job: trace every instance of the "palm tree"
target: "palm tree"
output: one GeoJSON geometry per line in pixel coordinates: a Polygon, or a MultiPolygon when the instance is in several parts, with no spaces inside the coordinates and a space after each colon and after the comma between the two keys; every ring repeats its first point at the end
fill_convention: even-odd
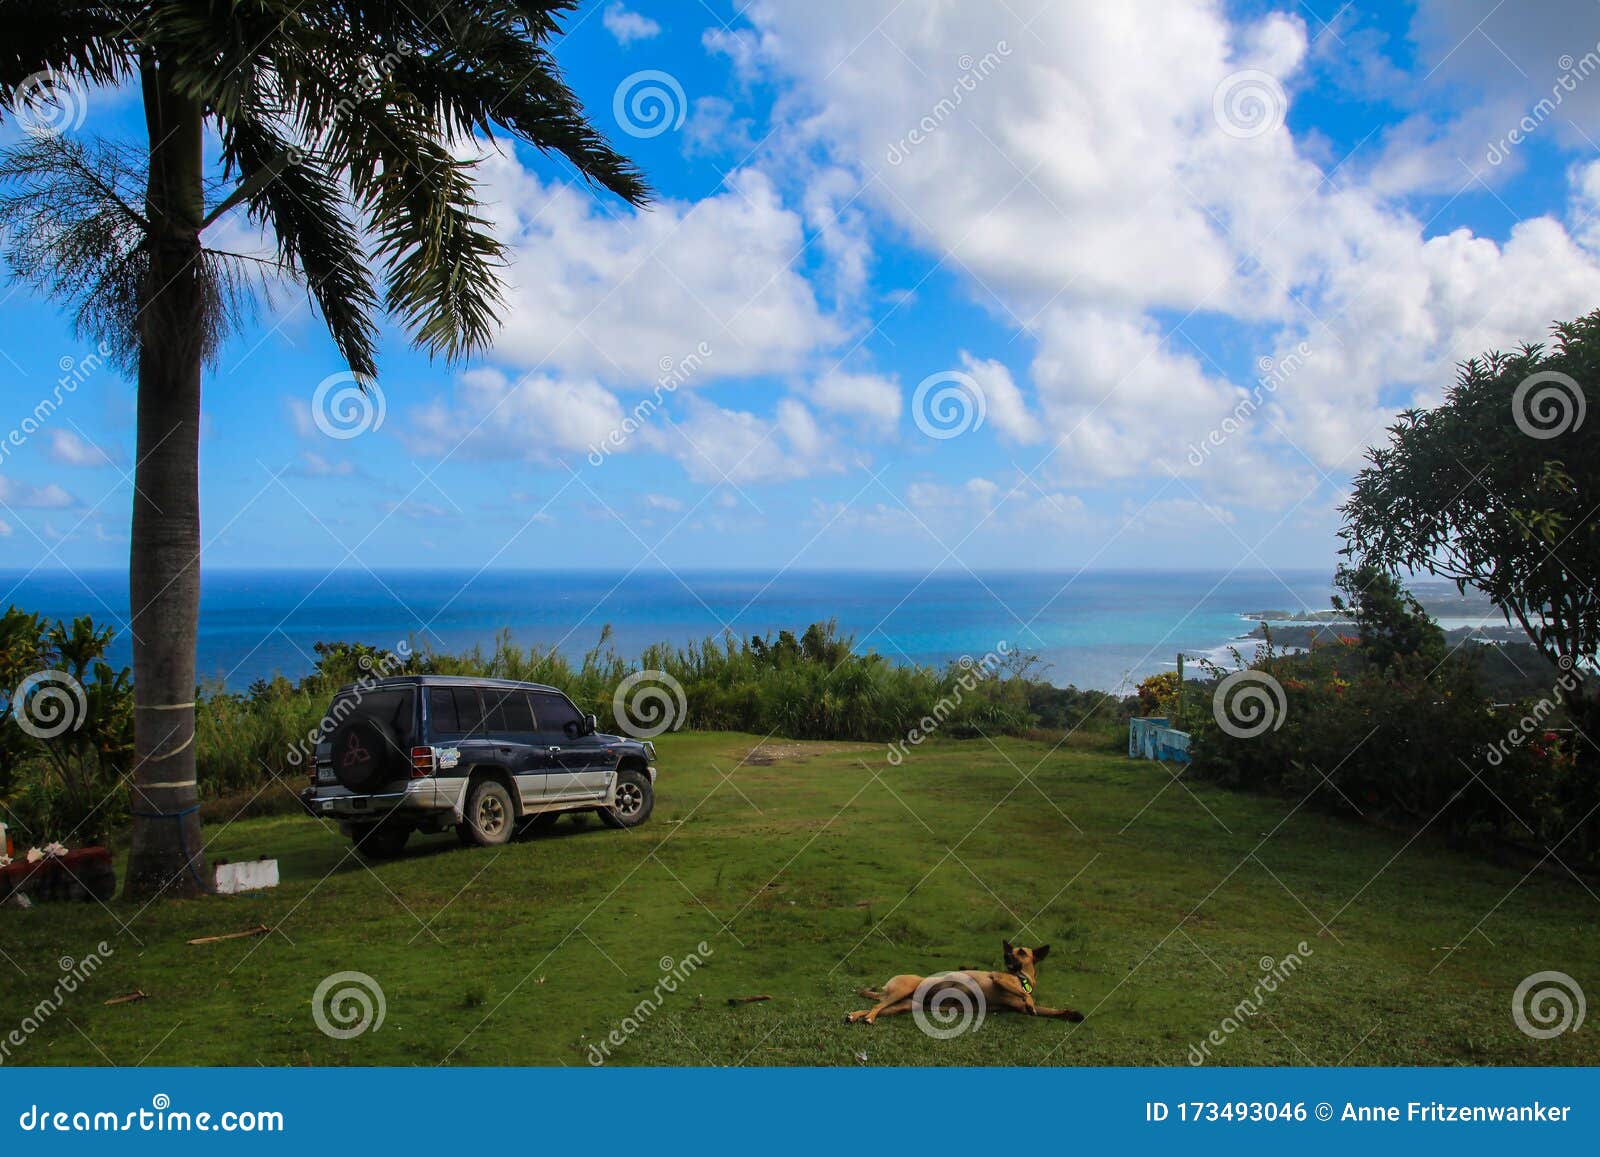
{"type": "Polygon", "coordinates": [[[579,0],[248,0],[225,4],[202,0],[8,0],[0,63],[0,91],[33,94],[43,86],[139,84],[148,136],[137,145],[37,138],[0,157],[0,220],[13,273],[74,308],[77,329],[103,342],[138,380],[137,445],[130,559],[134,683],[138,702],[128,897],[205,889],[193,739],[199,568],[198,448],[202,368],[254,298],[251,257],[209,249],[201,237],[222,215],[241,207],[277,240],[275,267],[300,279],[357,380],[374,380],[378,309],[394,317],[427,352],[455,361],[488,344],[497,316],[502,252],[480,211],[468,143],[501,131],[569,161],[587,181],[639,206],[650,196],[640,173],[591,126],[546,46],[579,0]],[[208,168],[204,154],[208,131],[220,142],[220,162],[208,168]]]}

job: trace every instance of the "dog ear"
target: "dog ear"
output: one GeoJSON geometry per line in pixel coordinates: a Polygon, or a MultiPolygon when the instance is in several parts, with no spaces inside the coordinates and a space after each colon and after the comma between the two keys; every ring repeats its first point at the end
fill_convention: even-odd
{"type": "Polygon", "coordinates": [[[1004,958],[1008,960],[1014,956],[1014,949],[1012,943],[1008,940],[1003,940],[1003,950],[1004,958]]]}
{"type": "Polygon", "coordinates": [[[1050,953],[1050,947],[1048,944],[1036,948],[1032,951],[1035,962],[1042,960],[1050,953]]]}

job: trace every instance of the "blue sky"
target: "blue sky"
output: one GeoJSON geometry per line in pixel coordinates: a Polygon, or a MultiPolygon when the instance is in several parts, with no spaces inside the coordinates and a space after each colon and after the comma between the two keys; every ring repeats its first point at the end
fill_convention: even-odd
{"type": "MultiPolygon", "coordinates": [[[[1398,4],[958,3],[657,4],[608,0],[582,9],[555,50],[597,124],[645,169],[660,199],[643,213],[574,183],[569,168],[529,150],[484,154],[485,201],[512,254],[504,325],[493,350],[461,367],[431,362],[386,328],[377,394],[353,407],[335,350],[301,292],[288,286],[227,347],[207,378],[202,464],[206,566],[815,568],[1332,567],[1342,488],[1395,409],[1436,399],[1462,357],[1543,336],[1550,323],[1600,306],[1600,8],[1588,0],[1398,4]]],[[[134,438],[132,385],[95,360],[58,310],[12,285],[0,310],[0,558],[17,568],[124,565],[134,438]],[[66,372],[83,380],[36,430],[22,424],[66,372]]],[[[65,132],[133,137],[140,123],[131,93],[76,93],[65,132]]],[[[261,247],[245,222],[227,220],[216,242],[261,247]]]]}

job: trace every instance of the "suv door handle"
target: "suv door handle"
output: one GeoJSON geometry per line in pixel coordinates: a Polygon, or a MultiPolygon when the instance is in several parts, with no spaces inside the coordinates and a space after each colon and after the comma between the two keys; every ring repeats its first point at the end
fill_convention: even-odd
{"type": "Polygon", "coordinates": [[[561,753],[563,749],[559,746],[552,745],[547,749],[550,754],[557,754],[561,753]]]}

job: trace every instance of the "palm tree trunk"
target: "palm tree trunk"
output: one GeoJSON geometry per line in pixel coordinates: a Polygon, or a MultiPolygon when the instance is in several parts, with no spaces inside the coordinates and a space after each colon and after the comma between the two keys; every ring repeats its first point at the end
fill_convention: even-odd
{"type": "Polygon", "coordinates": [[[132,837],[125,890],[128,898],[146,898],[164,893],[191,894],[208,890],[199,816],[194,742],[195,652],[199,605],[200,542],[198,472],[202,354],[206,318],[199,234],[203,215],[202,110],[197,102],[171,92],[154,61],[146,59],[140,71],[150,140],[150,165],[146,208],[151,227],[149,280],[141,294],[135,483],[130,554],[134,687],[136,702],[132,837]]]}

